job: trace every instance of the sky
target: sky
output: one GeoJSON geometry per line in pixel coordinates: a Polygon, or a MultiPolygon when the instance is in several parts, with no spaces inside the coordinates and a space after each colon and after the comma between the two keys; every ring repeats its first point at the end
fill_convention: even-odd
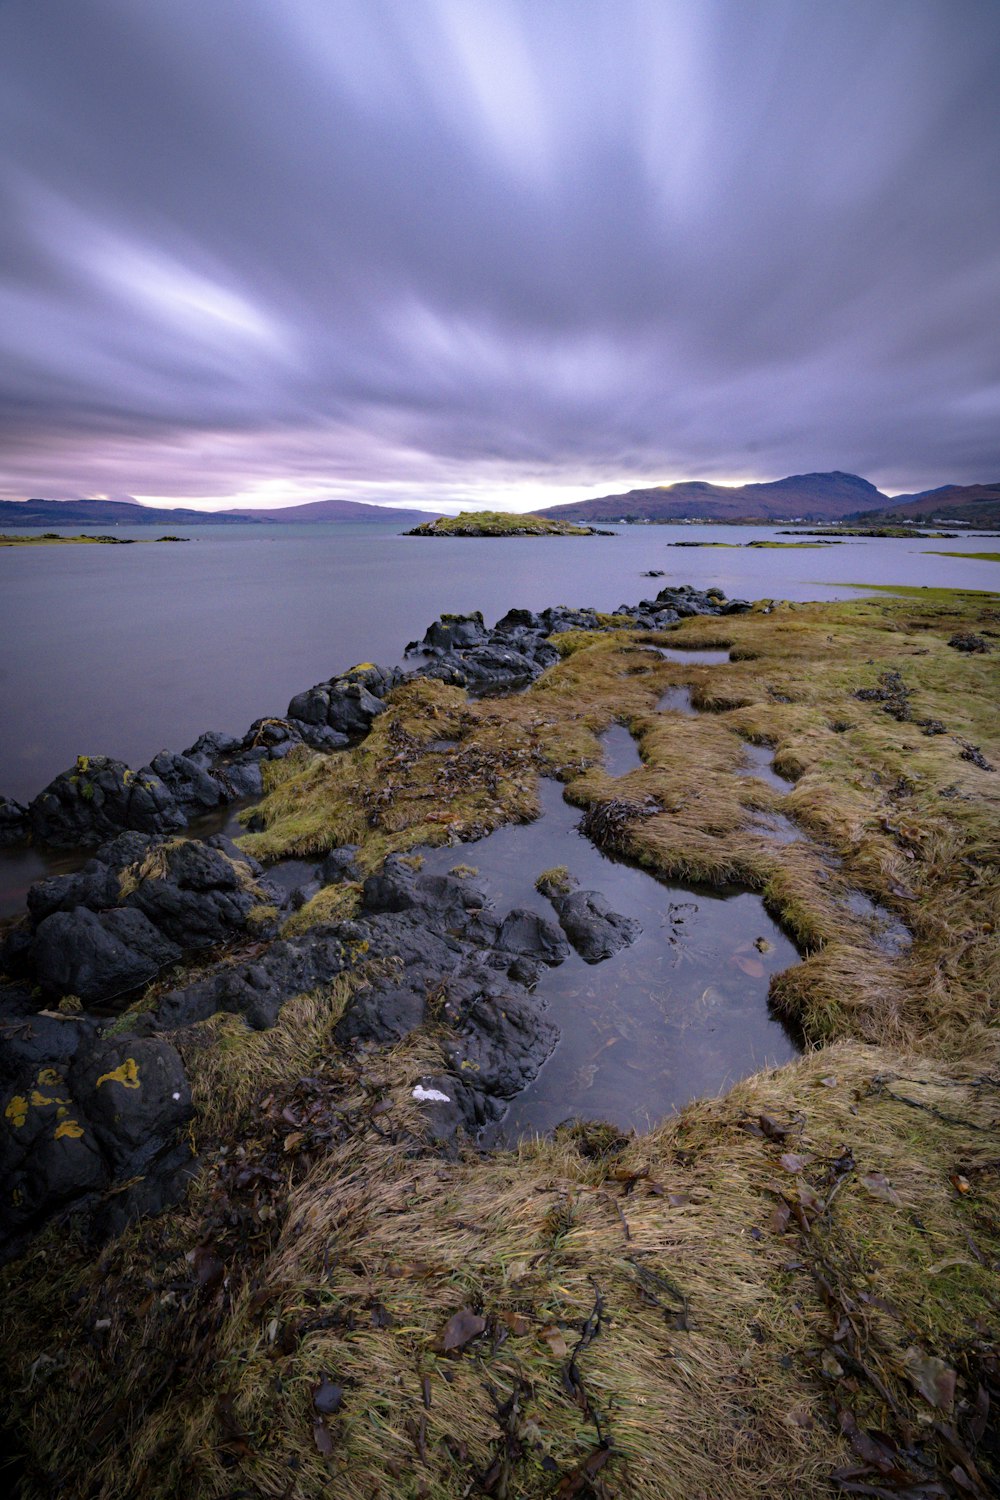
{"type": "Polygon", "coordinates": [[[138,0],[0,0],[0,497],[104,496],[219,509],[337,497],[442,508],[496,504],[517,509],[691,477],[731,483],[831,468],[860,473],[891,493],[1000,479],[1000,3],[996,0],[138,0]]]}

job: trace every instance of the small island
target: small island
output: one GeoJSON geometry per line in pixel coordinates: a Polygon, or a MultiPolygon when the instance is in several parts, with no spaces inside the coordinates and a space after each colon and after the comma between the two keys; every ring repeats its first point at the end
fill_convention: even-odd
{"type": "Polygon", "coordinates": [[[464,512],[454,517],[445,516],[420,524],[403,534],[410,536],[465,537],[579,536],[613,536],[614,532],[537,515],[492,511],[464,512]]]}
{"type": "Polygon", "coordinates": [[[80,534],[68,536],[53,532],[47,532],[40,535],[20,535],[0,534],[0,546],[24,546],[70,544],[141,545],[155,539],[155,542],[187,542],[189,538],[172,535],[163,535],[154,539],[122,538],[104,534],[91,536],[80,534]]]}

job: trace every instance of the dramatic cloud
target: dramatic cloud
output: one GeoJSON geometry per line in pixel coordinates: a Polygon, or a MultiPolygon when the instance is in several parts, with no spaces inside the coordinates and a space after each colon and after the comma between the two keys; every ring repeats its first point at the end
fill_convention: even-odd
{"type": "Polygon", "coordinates": [[[851,468],[892,489],[996,478],[1000,461],[1000,114],[1000,9],[995,0],[293,0],[0,0],[0,402],[0,493],[294,501],[322,495],[402,500],[578,495],[641,479],[771,477],[801,469],[851,468]]]}

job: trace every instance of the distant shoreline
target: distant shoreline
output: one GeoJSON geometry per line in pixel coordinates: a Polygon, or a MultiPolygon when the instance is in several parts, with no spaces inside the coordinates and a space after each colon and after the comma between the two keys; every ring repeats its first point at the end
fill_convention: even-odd
{"type": "Polygon", "coordinates": [[[47,533],[37,536],[14,536],[0,533],[0,547],[39,546],[49,546],[66,544],[109,545],[139,545],[163,542],[188,542],[190,538],[171,535],[165,535],[154,538],[132,538],[116,537],[104,534],[92,536],[80,534],[72,536],[64,536],[53,533],[47,533]]]}

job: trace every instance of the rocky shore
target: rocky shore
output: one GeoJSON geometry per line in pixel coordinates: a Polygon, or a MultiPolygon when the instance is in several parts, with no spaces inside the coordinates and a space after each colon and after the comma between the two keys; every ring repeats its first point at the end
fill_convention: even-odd
{"type": "Polygon", "coordinates": [[[568,610],[438,619],[397,670],[366,663],[295,696],[287,715],[156,758],[136,774],[85,761],[7,820],[16,836],[49,828],[80,865],[35,882],[24,917],[6,930],[1,1018],[5,1256],[0,1272],[0,1364],[10,1405],[8,1440],[25,1500],[214,1497],[553,1495],[781,1500],[836,1492],[986,1498],[1000,1482],[998,1059],[996,597],[931,590],[824,604],[740,603],[678,589],[612,615],[568,610]],[[752,1016],[791,1027],[804,1046],[753,1073],[745,1030],[752,1016]],[[545,1134],[513,1132],[495,1147],[496,1131],[537,1117],[545,1134]],[[634,1127],[608,1116],[624,1094],[634,1127]]]}
{"type": "Polygon", "coordinates": [[[76,1214],[99,1236],[176,1200],[196,1167],[182,1134],[191,1112],[190,1092],[177,1046],[179,1033],[219,1012],[236,1013],[254,1028],[272,1027],[287,999],[329,982],[363,958],[391,961],[393,976],[359,988],[336,1029],[338,1043],[388,1045],[424,1022],[427,995],[447,977],[452,1069],[424,1080],[433,1097],[427,1114],[438,1136],[481,1129],[540,1068],[557,1036],[530,996],[541,965],[560,964],[572,946],[595,962],[628,940],[628,918],[610,911],[596,891],[555,896],[551,923],[528,911],[494,912],[487,889],[456,877],[423,877],[398,858],[364,882],[357,918],[282,939],[281,926],[295,910],[328,887],[354,877],[351,847],[333,849],[290,891],[268,878],[267,869],[223,835],[184,837],[190,823],[228,803],[261,797],[270,766],[302,748],[327,755],[363,741],[393,690],[424,678],[484,696],[522,689],[560,658],[550,638],[568,631],[662,630],[684,618],[745,613],[747,602],[679,586],[607,615],[588,609],[512,610],[490,629],[479,614],[440,617],[406,653],[418,662],[409,672],[365,663],[292,697],[285,718],[259,718],[241,738],[208,731],[182,752],[161,752],[137,771],[104,756],[82,756],[26,806],[0,801],[0,835],[7,846],[26,839],[53,849],[94,850],[79,872],[42,879],[30,888],[25,916],[7,931],[0,957],[6,978],[0,993],[0,1078],[5,1090],[0,1142],[0,1194],[8,1207],[2,1253],[16,1253],[52,1215],[76,1214]]]}

